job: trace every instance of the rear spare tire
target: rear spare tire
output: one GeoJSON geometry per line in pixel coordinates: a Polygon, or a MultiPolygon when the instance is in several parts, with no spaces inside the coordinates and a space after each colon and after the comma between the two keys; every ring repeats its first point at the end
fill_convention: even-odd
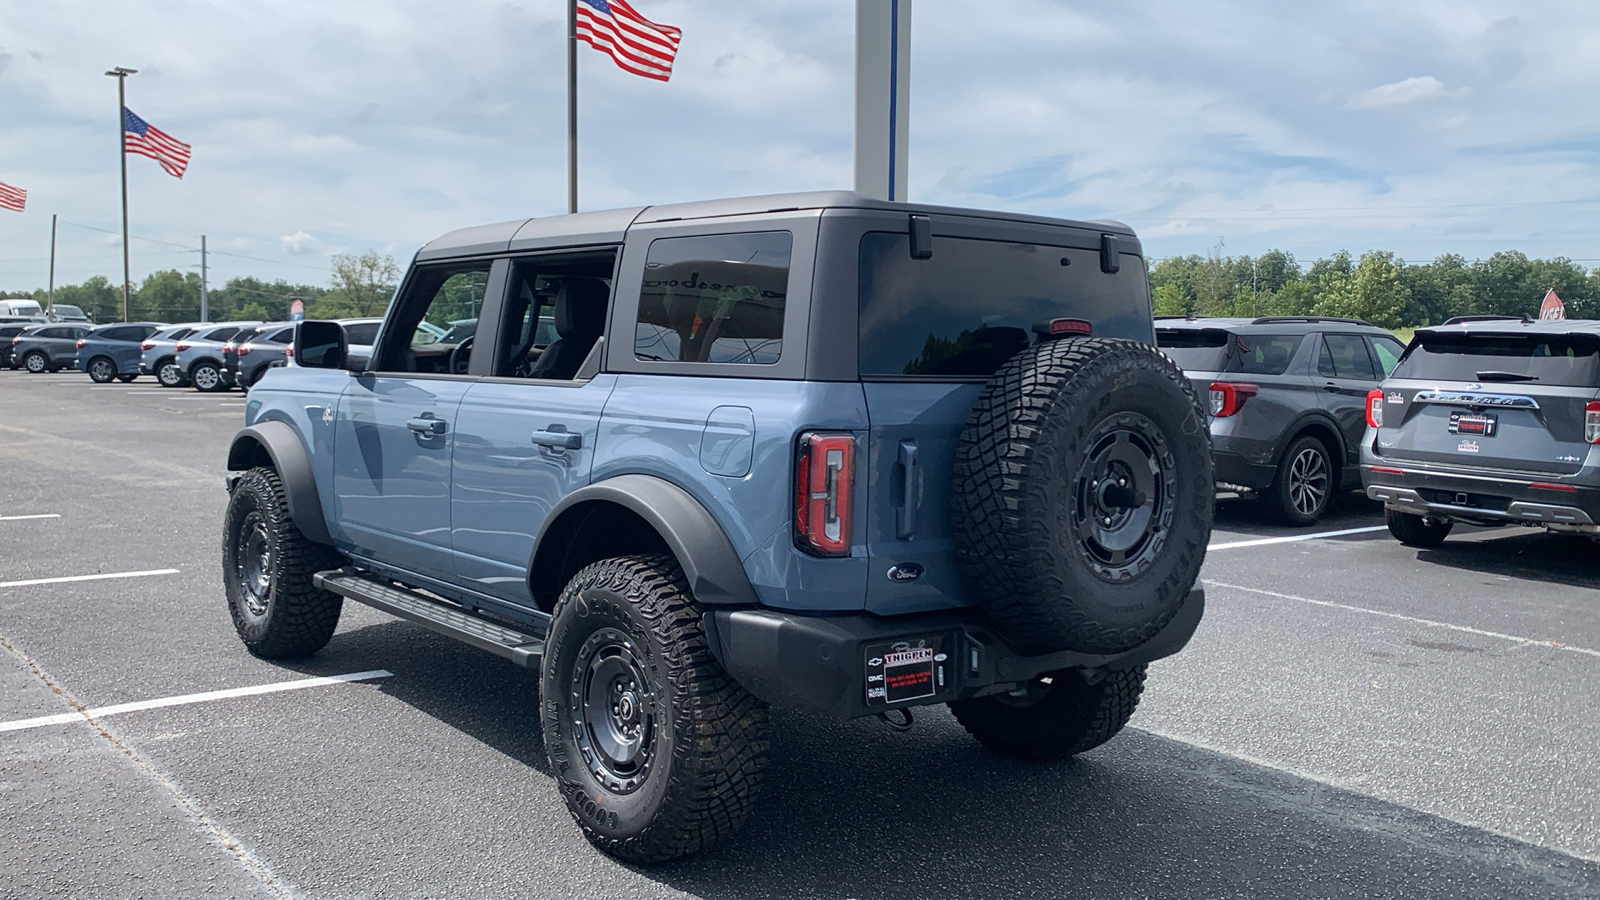
{"type": "Polygon", "coordinates": [[[1122,338],[1074,338],[1043,341],[1011,358],[985,386],[961,435],[953,473],[952,534],[966,589],[1025,652],[1073,651],[1112,654],[1134,648],[1156,634],[1179,610],[1199,575],[1212,523],[1213,477],[1209,432],[1192,388],[1178,367],[1152,346],[1122,338]]]}

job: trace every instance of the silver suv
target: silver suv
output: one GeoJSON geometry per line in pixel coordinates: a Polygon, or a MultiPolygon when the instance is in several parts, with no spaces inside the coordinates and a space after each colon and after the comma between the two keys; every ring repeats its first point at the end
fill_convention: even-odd
{"type": "Polygon", "coordinates": [[[1409,545],[1426,547],[1440,544],[1458,521],[1484,525],[1519,524],[1600,537],[1600,351],[1600,322],[1503,320],[1471,321],[1419,330],[1390,378],[1368,394],[1361,466],[1368,496],[1385,504],[1388,526],[1396,538],[1409,545]]]}

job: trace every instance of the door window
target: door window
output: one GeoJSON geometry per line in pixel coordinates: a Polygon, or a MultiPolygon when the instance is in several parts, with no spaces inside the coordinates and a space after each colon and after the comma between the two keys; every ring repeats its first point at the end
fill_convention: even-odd
{"type": "Polygon", "coordinates": [[[647,257],[635,335],[635,357],[641,360],[760,364],[777,364],[782,352],[783,328],[793,237],[788,231],[657,239],[651,243],[647,257]]]}
{"type": "Polygon", "coordinates": [[[609,251],[532,257],[513,261],[505,310],[491,372],[494,376],[566,381],[584,377],[583,365],[603,336],[610,304],[615,252],[609,251]]]}
{"type": "Polygon", "coordinates": [[[1364,339],[1356,335],[1326,334],[1319,360],[1319,374],[1325,377],[1369,380],[1376,381],[1379,377],[1375,370],[1364,339]]]}
{"type": "Polygon", "coordinates": [[[393,309],[392,326],[374,362],[374,371],[384,372],[448,374],[466,374],[479,314],[482,307],[489,278],[490,261],[479,261],[471,264],[427,267],[417,270],[408,281],[405,293],[393,309]]]}

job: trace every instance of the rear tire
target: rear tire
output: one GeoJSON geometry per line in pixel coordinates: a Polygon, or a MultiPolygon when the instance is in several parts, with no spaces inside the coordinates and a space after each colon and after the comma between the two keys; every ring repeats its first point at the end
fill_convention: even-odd
{"type": "Polygon", "coordinates": [[[22,366],[31,374],[42,374],[52,370],[48,358],[42,351],[32,351],[25,355],[22,366]]]}
{"type": "Polygon", "coordinates": [[[1431,548],[1439,546],[1446,538],[1455,524],[1449,520],[1436,520],[1432,518],[1385,508],[1386,523],[1392,535],[1404,545],[1421,548],[1431,548]]]}
{"type": "Polygon", "coordinates": [[[215,363],[203,360],[195,364],[190,370],[189,379],[197,390],[208,393],[225,391],[228,386],[224,380],[222,371],[215,363]]]}
{"type": "Polygon", "coordinates": [[[1085,752],[1109,741],[1126,725],[1135,710],[1146,679],[1147,666],[1141,664],[1135,668],[1108,672],[1097,683],[1089,684],[1075,671],[1049,673],[1008,694],[993,695],[949,704],[954,716],[973,737],[995,753],[1029,761],[1052,761],[1085,752]]]}
{"type": "Polygon", "coordinates": [[[342,597],[315,587],[311,578],[316,572],[341,566],[345,559],[333,548],[307,540],[289,517],[285,490],[277,472],[260,466],[245,473],[231,494],[225,515],[223,541],[223,575],[229,610],[238,635],[252,654],[267,660],[311,655],[328,643],[336,628],[342,608],[342,597]]]}
{"type": "Polygon", "coordinates": [[[543,731],[551,766],[570,813],[590,841],[603,852],[634,864],[658,863],[696,853],[731,835],[749,816],[760,785],[768,747],[766,705],[735,683],[714,659],[681,568],[669,555],[644,555],[602,560],[583,569],[569,581],[553,611],[542,668],[541,690],[543,731]]]}
{"type": "Polygon", "coordinates": [[[119,374],[116,379],[123,383],[131,383],[139,377],[138,374],[119,374]]]}
{"type": "Polygon", "coordinates": [[[156,368],[156,376],[159,384],[165,388],[175,388],[182,387],[186,380],[181,370],[171,357],[158,361],[156,368]]]}
{"type": "Polygon", "coordinates": [[[1322,441],[1309,435],[1301,435],[1292,442],[1281,459],[1276,477],[1263,496],[1273,518],[1286,525],[1301,527],[1313,524],[1325,513],[1333,493],[1335,474],[1330,452],[1322,441]]]}
{"type": "Polygon", "coordinates": [[[88,362],[87,371],[92,381],[98,384],[109,384],[117,377],[116,367],[113,361],[106,357],[95,357],[88,362]]]}

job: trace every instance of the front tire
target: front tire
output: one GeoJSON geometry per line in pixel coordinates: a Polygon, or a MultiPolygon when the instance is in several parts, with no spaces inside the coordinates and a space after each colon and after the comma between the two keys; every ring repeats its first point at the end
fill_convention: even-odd
{"type": "Polygon", "coordinates": [[[195,364],[190,371],[190,380],[196,389],[202,392],[219,392],[228,389],[221,370],[216,364],[209,361],[202,361],[195,364]]]}
{"type": "Polygon", "coordinates": [[[1392,535],[1404,545],[1420,548],[1431,548],[1439,546],[1446,538],[1455,524],[1449,520],[1439,520],[1386,508],[1385,513],[1386,523],[1392,535]]]}
{"type": "Polygon", "coordinates": [[[92,381],[98,384],[109,384],[117,378],[116,365],[107,357],[97,357],[88,362],[87,371],[92,381]]]}
{"type": "Polygon", "coordinates": [[[553,771],[573,818],[593,845],[616,858],[637,864],[658,863],[696,853],[731,835],[751,814],[768,749],[766,706],[732,680],[711,655],[701,621],[680,566],[668,555],[645,555],[602,560],[583,569],[568,583],[553,611],[542,668],[541,690],[544,739],[553,771]]]}
{"type": "Polygon", "coordinates": [[[311,655],[328,643],[337,625],[342,607],[342,597],[314,586],[311,578],[316,572],[340,566],[344,560],[333,548],[307,540],[289,517],[284,487],[276,472],[265,467],[249,470],[234,488],[225,514],[223,544],[223,575],[229,611],[239,637],[251,653],[267,660],[311,655]]]}
{"type": "Polygon", "coordinates": [[[1091,750],[1110,740],[1126,725],[1135,710],[1146,679],[1147,665],[1109,672],[1092,685],[1074,670],[1047,674],[1008,694],[992,695],[948,704],[955,717],[974,738],[991,750],[1005,756],[1036,762],[1057,760],[1091,750]]]}
{"type": "Polygon", "coordinates": [[[1264,497],[1273,518],[1287,525],[1300,527],[1313,524],[1325,513],[1332,496],[1334,484],[1334,466],[1327,446],[1315,437],[1303,435],[1292,442],[1281,459],[1277,475],[1264,497]]]}

